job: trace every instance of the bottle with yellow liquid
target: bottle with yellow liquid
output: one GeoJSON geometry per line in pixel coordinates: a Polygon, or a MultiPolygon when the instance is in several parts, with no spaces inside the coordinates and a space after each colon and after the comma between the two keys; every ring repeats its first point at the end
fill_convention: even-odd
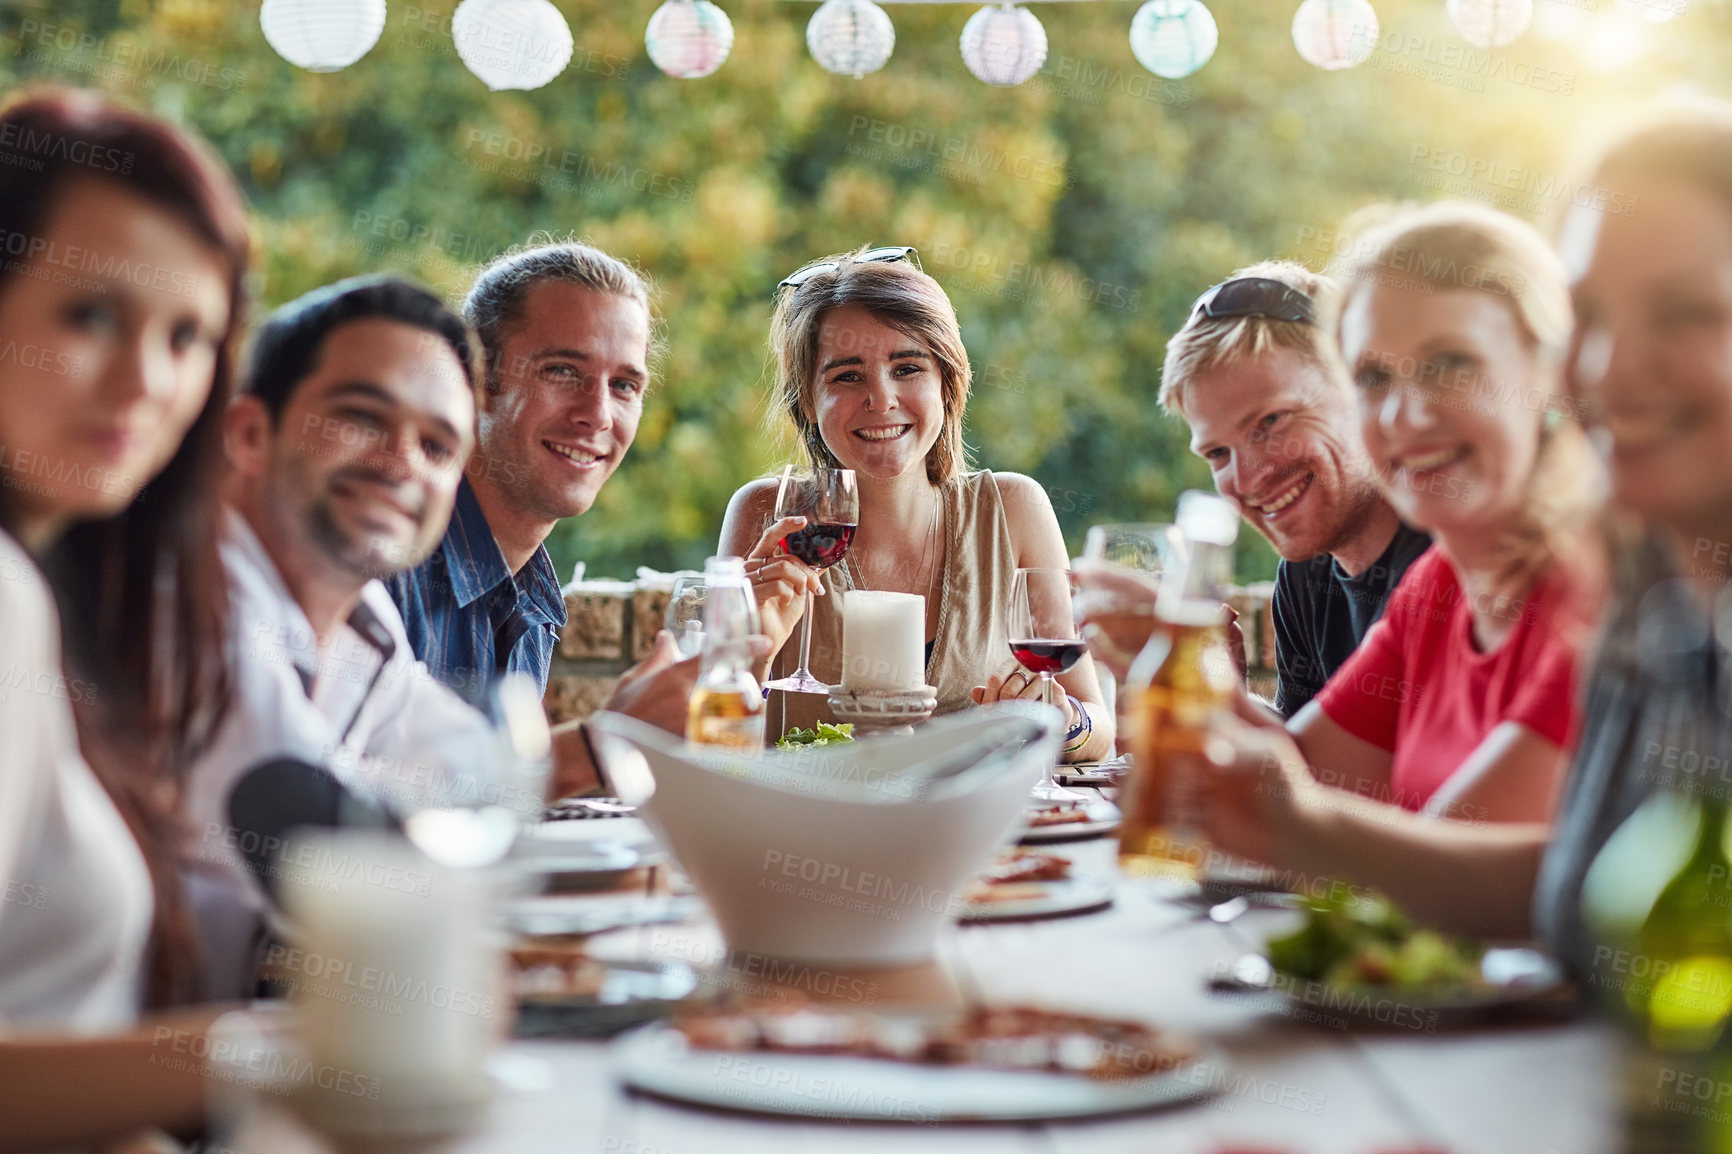
{"type": "Polygon", "coordinates": [[[1230,503],[1212,494],[1188,490],[1180,497],[1176,527],[1184,542],[1183,554],[1163,575],[1156,607],[1156,625],[1149,641],[1130,670],[1128,687],[1133,768],[1118,803],[1124,814],[1119,837],[1120,870],[1130,876],[1199,877],[1207,854],[1207,843],[1190,820],[1185,783],[1203,757],[1212,720],[1220,710],[1230,708],[1237,675],[1228,649],[1222,607],[1232,575],[1232,553],[1239,517],[1230,503]]]}
{"type": "Polygon", "coordinates": [[[753,672],[750,637],[759,631],[756,602],[745,576],[743,559],[736,557],[713,557],[707,562],[701,671],[688,706],[687,740],[694,744],[722,747],[748,753],[761,752],[765,742],[765,716],[763,692],[753,672]]]}

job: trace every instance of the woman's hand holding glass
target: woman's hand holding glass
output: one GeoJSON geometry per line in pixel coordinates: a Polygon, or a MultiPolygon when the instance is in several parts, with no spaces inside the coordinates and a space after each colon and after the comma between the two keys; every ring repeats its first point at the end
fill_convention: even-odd
{"type": "Polygon", "coordinates": [[[820,572],[784,551],[780,545],[788,534],[805,526],[806,517],[783,517],[768,526],[746,558],[746,572],[757,600],[764,634],[770,638],[772,656],[781,650],[802,618],[808,594],[824,595],[825,591],[820,572]]]}

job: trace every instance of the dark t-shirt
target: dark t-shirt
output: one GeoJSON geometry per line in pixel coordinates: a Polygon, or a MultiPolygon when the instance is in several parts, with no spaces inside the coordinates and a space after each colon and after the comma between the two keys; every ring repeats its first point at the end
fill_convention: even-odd
{"type": "Polygon", "coordinates": [[[1380,618],[1389,595],[1408,568],[1432,543],[1427,535],[1401,524],[1388,546],[1373,564],[1355,576],[1347,576],[1327,552],[1302,562],[1281,561],[1277,572],[1273,607],[1278,681],[1275,704],[1282,716],[1291,718],[1314,696],[1357,647],[1367,631],[1380,618]]]}

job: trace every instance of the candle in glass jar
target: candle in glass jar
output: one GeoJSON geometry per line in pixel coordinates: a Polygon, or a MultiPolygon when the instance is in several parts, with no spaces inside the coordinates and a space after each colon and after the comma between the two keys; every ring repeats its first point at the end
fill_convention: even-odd
{"type": "Polygon", "coordinates": [[[899,692],[921,688],[925,681],[924,643],[925,621],[925,598],[919,595],[861,590],[842,593],[843,641],[843,664],[842,689],[851,692],[899,692]]]}

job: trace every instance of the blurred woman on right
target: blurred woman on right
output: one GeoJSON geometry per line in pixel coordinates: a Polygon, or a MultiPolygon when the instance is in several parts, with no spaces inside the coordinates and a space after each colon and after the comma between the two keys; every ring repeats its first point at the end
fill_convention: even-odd
{"type": "Polygon", "coordinates": [[[1588,183],[1624,211],[1575,207],[1561,230],[1559,246],[1573,283],[1578,325],[1568,364],[1571,387],[1584,409],[1607,469],[1620,521],[1613,523],[1615,603],[1600,642],[1586,701],[1587,721],[1550,850],[1540,871],[1534,906],[1535,927],[1560,954],[1586,968],[1593,944],[1581,921],[1580,893],[1588,867],[1614,831],[1654,790],[1670,788],[1724,799],[1732,782],[1732,105],[1717,103],[1678,113],[1623,140],[1605,154],[1588,183]]]}

